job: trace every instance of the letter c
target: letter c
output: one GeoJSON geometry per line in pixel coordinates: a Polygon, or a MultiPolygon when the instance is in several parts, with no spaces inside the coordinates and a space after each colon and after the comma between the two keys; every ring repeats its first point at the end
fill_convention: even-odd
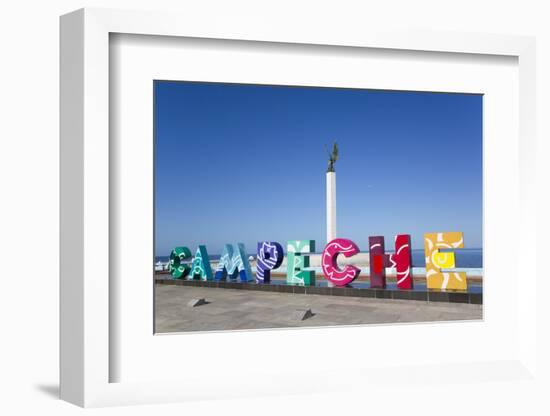
{"type": "Polygon", "coordinates": [[[338,268],[337,260],[338,254],[342,254],[346,257],[350,257],[356,254],[360,251],[357,245],[352,240],[336,238],[328,243],[322,253],[322,269],[326,278],[337,286],[344,286],[350,283],[356,279],[360,273],[360,269],[351,265],[347,265],[342,269],[338,268]]]}

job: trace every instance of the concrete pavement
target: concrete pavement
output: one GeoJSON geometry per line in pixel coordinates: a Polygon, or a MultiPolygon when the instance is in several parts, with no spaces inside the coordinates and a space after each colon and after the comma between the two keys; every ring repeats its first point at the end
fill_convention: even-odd
{"type": "Polygon", "coordinates": [[[197,287],[189,287],[157,284],[155,291],[155,332],[211,331],[273,328],[392,323],[482,319],[482,305],[465,304],[459,303],[390,300],[366,298],[308,295],[197,287]],[[296,309],[311,309],[314,315],[310,318],[302,321],[296,319],[296,309]],[[208,303],[197,307],[188,307],[189,300],[205,298],[208,303]]]}

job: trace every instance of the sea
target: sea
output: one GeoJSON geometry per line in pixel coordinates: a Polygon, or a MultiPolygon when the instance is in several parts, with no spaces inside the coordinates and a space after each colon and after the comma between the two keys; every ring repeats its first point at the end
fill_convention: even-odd
{"type": "MultiPolygon", "coordinates": [[[[455,264],[457,269],[483,269],[483,249],[460,249],[458,250],[453,250],[455,254],[455,264]]],[[[412,259],[413,267],[421,268],[425,268],[425,254],[423,249],[412,249],[412,259]]],[[[155,256],[155,262],[161,261],[159,262],[165,263],[169,261],[169,256],[155,256]]],[[[220,255],[209,255],[211,260],[219,260],[220,255]]],[[[256,253],[252,253],[247,256],[251,256],[256,257],[256,253]]],[[[387,251],[388,255],[392,251],[387,251]]]]}

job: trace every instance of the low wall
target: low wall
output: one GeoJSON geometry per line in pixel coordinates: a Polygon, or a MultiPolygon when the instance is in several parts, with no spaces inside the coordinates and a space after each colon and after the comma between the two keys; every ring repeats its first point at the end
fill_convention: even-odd
{"type": "Polygon", "coordinates": [[[282,284],[264,284],[218,281],[187,280],[173,279],[166,276],[168,275],[155,275],[155,283],[160,284],[196,287],[206,287],[226,289],[248,290],[274,292],[294,294],[317,295],[340,296],[360,297],[384,299],[409,300],[419,301],[482,304],[482,293],[457,292],[445,291],[421,290],[404,290],[337,287],[313,286],[297,286],[282,284]]]}

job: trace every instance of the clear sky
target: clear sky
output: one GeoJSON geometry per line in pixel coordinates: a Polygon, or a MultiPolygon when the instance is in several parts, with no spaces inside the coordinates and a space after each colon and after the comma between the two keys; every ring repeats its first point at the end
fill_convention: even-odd
{"type": "Polygon", "coordinates": [[[423,248],[423,234],[427,232],[464,231],[465,249],[482,247],[482,95],[380,91],[368,90],[155,81],[155,211],[156,255],[168,255],[173,247],[186,245],[194,252],[199,244],[206,244],[210,254],[219,254],[224,243],[244,242],[248,253],[255,253],[257,240],[279,241],[286,249],[286,240],[314,239],[320,252],[326,242],[325,196],[326,148],[336,139],[340,149],[340,157],[336,164],[337,182],[337,235],[355,241],[362,251],[368,251],[368,235],[384,235],[387,249],[392,249],[394,234],[411,233],[413,248],[423,248]]]}

